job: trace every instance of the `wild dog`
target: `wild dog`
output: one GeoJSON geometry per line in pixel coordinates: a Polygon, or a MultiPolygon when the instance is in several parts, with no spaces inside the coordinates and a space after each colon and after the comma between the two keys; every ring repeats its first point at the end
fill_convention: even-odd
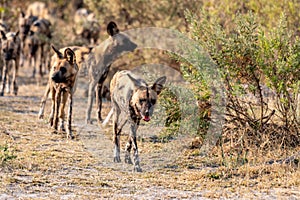
{"type": "Polygon", "coordinates": [[[34,21],[35,21],[39,18],[30,14],[31,15],[24,15],[26,14],[22,11],[21,10],[19,17],[18,23],[19,29],[19,36],[21,41],[21,45],[20,62],[20,63],[21,68],[24,64],[25,59],[24,54],[24,46],[25,40],[29,33],[31,25],[32,25],[34,21]]]}
{"type": "MultiPolygon", "coordinates": [[[[46,87],[45,93],[42,99],[38,118],[41,119],[44,117],[44,112],[46,101],[50,92],[52,93],[52,112],[51,111],[49,122],[52,127],[57,128],[57,125],[54,124],[55,119],[54,115],[55,113],[56,99],[53,100],[55,98],[55,94],[59,89],[63,89],[62,94],[63,98],[65,98],[66,93],[64,90],[68,92],[70,96],[74,94],[76,89],[76,83],[78,72],[81,68],[92,48],[75,46],[62,48],[59,51],[52,46],[55,53],[52,57],[51,62],[51,66],[52,66],[50,71],[48,83],[46,87]],[[64,78],[55,78],[55,73],[59,75],[59,71],[64,71],[64,68],[66,68],[67,72],[65,72],[65,77],[73,75],[73,79],[70,80],[69,83],[65,83],[64,78]],[[73,52],[75,56],[73,59],[75,62],[72,67],[68,57],[73,52]],[[68,71],[71,71],[70,75],[66,75],[68,71]],[[60,63],[64,63],[63,65],[60,63]],[[68,62],[64,61],[67,60],[68,62]]],[[[59,116],[60,120],[60,129],[64,131],[64,108],[65,104],[63,104],[59,111],[60,112],[59,116]]],[[[72,112],[72,107],[69,107],[68,122],[68,128],[67,130],[68,136],[72,137],[71,128],[71,120],[72,112]]],[[[65,78],[66,81],[69,78],[65,78]]]]}
{"type": "Polygon", "coordinates": [[[12,84],[13,92],[16,96],[18,92],[17,77],[19,65],[20,49],[20,40],[18,36],[19,32],[9,32],[5,34],[2,30],[1,33],[1,53],[2,59],[4,64],[2,70],[2,87],[0,92],[0,96],[3,96],[6,83],[7,81],[8,83],[8,94],[10,91],[10,84],[12,81],[12,84]],[[12,77],[10,77],[11,69],[12,71],[13,65],[14,67],[12,77]]]}
{"type": "Polygon", "coordinates": [[[48,89],[51,93],[51,98],[52,102],[51,111],[49,119],[50,126],[56,130],[58,129],[58,120],[60,123],[59,130],[63,131],[65,130],[64,123],[65,114],[64,109],[68,99],[69,99],[69,104],[67,124],[66,133],[67,131],[67,137],[73,138],[72,129],[71,131],[72,112],[73,96],[75,89],[75,85],[77,74],[79,70],[78,66],[76,62],[76,57],[74,52],[70,48],[66,48],[63,53],[62,53],[53,46],[52,47],[56,55],[56,58],[53,63],[53,65],[49,74],[49,79],[46,91],[48,93],[48,89]]]}
{"type": "Polygon", "coordinates": [[[36,68],[40,69],[39,70],[40,77],[42,77],[44,73],[43,71],[49,70],[50,60],[49,49],[49,45],[51,37],[52,37],[50,28],[51,24],[48,20],[44,19],[38,19],[31,25],[28,37],[26,37],[24,44],[24,51],[26,56],[29,60],[29,65],[33,65],[33,70],[32,77],[35,77],[36,72],[36,68]]]}
{"type": "Polygon", "coordinates": [[[107,26],[107,32],[110,37],[99,45],[94,48],[91,53],[88,60],[89,68],[89,74],[90,80],[88,92],[88,106],[86,114],[86,122],[91,124],[91,112],[95,89],[97,85],[96,94],[97,118],[99,124],[102,120],[101,114],[102,104],[102,99],[101,97],[103,84],[105,80],[110,69],[110,67],[114,60],[124,52],[131,52],[135,50],[137,46],[129,37],[129,36],[124,33],[120,32],[115,22],[109,22],[107,26]]]}
{"type": "Polygon", "coordinates": [[[97,41],[99,37],[100,31],[100,25],[95,17],[94,13],[89,12],[86,8],[81,8],[77,10],[74,16],[74,26],[73,28],[76,35],[87,40],[90,44],[94,45],[97,41]]]}
{"type": "MultiPolygon", "coordinates": [[[[4,31],[2,32],[6,33],[10,31],[10,28],[4,20],[0,19],[0,31],[4,31]]],[[[2,78],[2,71],[3,67],[2,58],[0,61],[0,81],[2,78]]],[[[1,50],[1,39],[0,41],[0,48],[1,50]]],[[[0,55],[1,55],[1,51],[0,50],[0,55]]]]}
{"type": "Polygon", "coordinates": [[[132,164],[130,152],[133,147],[133,155],[134,171],[141,172],[142,170],[140,164],[138,153],[138,148],[136,138],[137,130],[141,119],[147,122],[151,120],[151,117],[153,113],[154,107],[157,101],[158,96],[162,90],[167,78],[163,76],[157,79],[151,87],[142,79],[138,77],[131,72],[126,70],[115,73],[113,77],[110,84],[111,99],[112,105],[112,109],[110,113],[107,117],[106,122],[110,117],[111,114],[113,118],[113,124],[114,162],[121,162],[120,155],[120,137],[122,129],[126,122],[130,124],[130,131],[128,139],[125,149],[126,150],[125,157],[125,163],[132,164]],[[126,115],[126,117],[122,119],[120,114],[126,115]]]}

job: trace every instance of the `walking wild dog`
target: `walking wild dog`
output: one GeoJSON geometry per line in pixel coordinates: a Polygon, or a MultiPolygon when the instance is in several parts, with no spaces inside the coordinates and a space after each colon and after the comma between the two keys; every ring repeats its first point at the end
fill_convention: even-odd
{"type": "Polygon", "coordinates": [[[52,37],[50,28],[51,24],[48,20],[44,19],[38,19],[31,25],[30,29],[29,34],[26,38],[24,44],[24,51],[26,56],[29,60],[30,65],[34,66],[33,67],[33,72],[32,77],[35,77],[36,69],[38,66],[40,77],[44,76],[43,75],[43,70],[49,70],[50,65],[49,44],[51,37],[52,37]]]}
{"type": "Polygon", "coordinates": [[[120,155],[120,137],[123,126],[128,122],[130,125],[130,131],[128,141],[126,145],[125,162],[129,164],[133,164],[131,160],[130,155],[131,148],[133,148],[134,167],[134,171],[141,172],[140,162],[139,160],[137,143],[136,138],[136,133],[141,119],[147,122],[150,121],[157,98],[160,93],[161,92],[166,81],[166,77],[164,76],[157,79],[151,87],[142,79],[138,77],[129,71],[124,70],[116,73],[113,77],[110,84],[110,88],[112,105],[112,109],[107,117],[106,122],[110,117],[110,115],[113,115],[113,127],[114,155],[114,162],[121,162],[120,155]],[[119,116],[122,114],[127,116],[123,119],[119,116]]]}
{"type": "Polygon", "coordinates": [[[52,47],[55,53],[52,57],[51,62],[51,69],[49,74],[49,78],[45,93],[42,99],[38,118],[42,119],[44,115],[44,110],[47,98],[51,91],[52,108],[49,120],[51,126],[55,129],[57,129],[58,123],[58,119],[60,120],[60,124],[59,129],[63,131],[64,130],[64,121],[65,115],[64,110],[67,99],[69,96],[69,106],[67,126],[67,137],[73,138],[71,129],[72,111],[73,94],[75,93],[77,76],[78,76],[78,72],[92,48],[74,46],[70,47],[66,47],[58,50],[53,46],[52,47]],[[61,99],[62,103],[60,104],[61,99]]]}
{"type": "Polygon", "coordinates": [[[107,26],[107,33],[111,36],[103,42],[98,46],[94,48],[90,55],[88,60],[89,68],[89,72],[90,80],[88,94],[88,106],[86,116],[86,122],[91,124],[91,112],[94,92],[97,85],[96,93],[97,115],[98,122],[99,124],[102,120],[101,114],[102,102],[101,96],[103,84],[106,78],[109,71],[111,65],[115,59],[123,53],[133,51],[137,48],[137,45],[133,42],[131,40],[125,33],[120,32],[115,22],[110,22],[107,26]]]}
{"type": "MultiPolygon", "coordinates": [[[[0,31],[3,31],[5,33],[9,32],[10,28],[7,24],[6,22],[1,19],[0,20],[0,31]]],[[[2,78],[2,72],[3,66],[2,59],[0,59],[0,81],[2,78]]],[[[0,40],[0,48],[1,50],[1,38],[0,40]]],[[[0,50],[0,54],[0,56],[2,52],[0,50]]]]}
{"type": "Polygon", "coordinates": [[[3,62],[2,75],[2,87],[0,92],[0,96],[3,96],[6,84],[7,81],[8,85],[8,94],[10,91],[10,84],[12,81],[13,92],[16,96],[17,95],[18,89],[17,80],[16,80],[18,72],[19,65],[20,49],[20,40],[18,36],[19,32],[9,32],[5,34],[2,30],[1,32],[1,54],[3,62]],[[10,77],[10,73],[13,68],[14,68],[13,72],[12,77],[10,77]]]}
{"type": "Polygon", "coordinates": [[[89,12],[86,8],[80,8],[75,12],[74,19],[74,24],[73,28],[76,35],[87,40],[90,44],[95,45],[99,37],[100,30],[101,28],[99,23],[94,14],[94,13],[89,12]]]}
{"type": "Polygon", "coordinates": [[[25,57],[24,56],[24,46],[25,40],[29,33],[31,25],[34,24],[32,23],[38,19],[38,17],[31,15],[31,14],[27,16],[23,11],[21,11],[18,22],[19,28],[20,33],[19,34],[21,42],[20,63],[21,68],[23,66],[24,66],[25,57]]]}

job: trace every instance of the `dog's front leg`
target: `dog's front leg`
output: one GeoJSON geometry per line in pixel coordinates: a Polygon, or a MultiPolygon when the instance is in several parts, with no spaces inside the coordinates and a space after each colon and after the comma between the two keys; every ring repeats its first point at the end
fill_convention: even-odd
{"type": "Polygon", "coordinates": [[[68,92],[64,91],[62,91],[61,94],[62,101],[60,106],[59,107],[59,131],[65,131],[64,123],[65,119],[65,113],[64,111],[65,107],[68,97],[68,92]]]}
{"type": "Polygon", "coordinates": [[[87,124],[91,124],[91,113],[93,101],[95,89],[97,82],[93,79],[92,79],[89,84],[88,97],[88,104],[86,114],[86,122],[87,124]]]}
{"type": "Polygon", "coordinates": [[[8,61],[5,61],[4,59],[4,63],[2,71],[2,86],[0,94],[0,96],[4,96],[5,85],[7,80],[8,68],[8,61]]]}
{"type": "MultiPolygon", "coordinates": [[[[35,78],[36,71],[37,59],[38,59],[37,56],[38,56],[36,52],[36,55],[30,56],[29,59],[29,66],[33,68],[32,74],[32,78],[35,78]]],[[[39,82],[38,83],[39,85],[39,82]]]]}
{"type": "Polygon", "coordinates": [[[68,113],[67,128],[67,138],[73,139],[74,137],[72,133],[71,127],[72,119],[72,112],[73,96],[71,92],[69,94],[69,106],[68,113]]]}
{"type": "Polygon", "coordinates": [[[133,164],[130,156],[130,152],[132,147],[132,139],[131,135],[128,137],[128,141],[126,145],[125,150],[126,151],[125,154],[125,163],[129,164],[133,164]]]}
{"type": "Polygon", "coordinates": [[[12,80],[13,89],[14,95],[17,95],[18,91],[17,78],[19,66],[19,59],[18,57],[15,61],[14,66],[14,70],[12,80]]]}
{"type": "Polygon", "coordinates": [[[12,79],[11,74],[12,76],[12,71],[14,67],[13,65],[14,63],[11,59],[9,62],[8,60],[7,69],[7,76],[6,85],[7,83],[6,88],[6,93],[9,94],[10,94],[11,90],[11,83],[12,79]]]}
{"type": "Polygon", "coordinates": [[[130,121],[130,135],[133,146],[133,149],[134,153],[133,151],[134,167],[134,171],[138,172],[142,172],[142,170],[140,166],[140,162],[138,154],[138,148],[136,138],[136,134],[138,126],[138,123],[136,123],[132,121],[131,123],[130,121]]]}
{"type": "Polygon", "coordinates": [[[51,112],[49,117],[49,121],[50,127],[53,127],[54,121],[55,105],[56,107],[55,103],[56,91],[52,85],[50,89],[51,91],[51,104],[52,102],[51,107],[51,112]]]}
{"type": "Polygon", "coordinates": [[[58,115],[61,99],[61,89],[59,86],[56,91],[55,98],[55,107],[53,127],[56,131],[57,130],[58,124],[58,115]]]}
{"type": "Polygon", "coordinates": [[[50,92],[50,84],[48,81],[44,95],[42,98],[39,112],[38,117],[39,119],[43,119],[44,115],[44,111],[47,99],[50,92]]]}

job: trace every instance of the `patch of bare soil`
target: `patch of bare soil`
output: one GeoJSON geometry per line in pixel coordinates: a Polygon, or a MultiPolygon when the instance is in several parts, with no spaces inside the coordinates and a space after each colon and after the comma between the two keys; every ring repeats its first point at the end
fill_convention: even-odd
{"type": "MultiPolygon", "coordinates": [[[[46,77],[42,85],[37,86],[34,80],[30,79],[30,75],[27,68],[21,68],[19,81],[20,87],[18,96],[7,95],[0,98],[0,145],[7,147],[6,152],[13,156],[0,164],[0,199],[102,199],[106,198],[113,199],[200,199],[223,198],[238,199],[242,198],[251,199],[261,198],[266,199],[282,198],[293,199],[299,198],[300,194],[298,189],[299,180],[291,177],[300,177],[298,168],[291,170],[291,166],[256,166],[252,167],[248,165],[229,173],[227,168],[221,167],[209,158],[199,156],[196,150],[189,149],[191,138],[187,137],[178,138],[168,143],[155,142],[151,139],[157,131],[155,127],[144,123],[139,130],[139,139],[138,143],[143,173],[132,173],[133,166],[122,163],[118,164],[114,163],[112,157],[111,126],[104,130],[95,124],[86,126],[84,122],[87,99],[85,93],[87,86],[87,80],[83,78],[79,81],[78,88],[75,97],[73,130],[74,128],[75,140],[68,140],[65,133],[55,133],[48,127],[47,120],[51,103],[49,98],[46,107],[44,120],[38,120],[37,116],[41,97],[44,93],[46,77]],[[262,173],[262,170],[268,170],[268,173],[262,173]]],[[[104,105],[104,113],[108,112],[110,107],[107,101],[104,105]]],[[[121,139],[123,146],[126,139],[126,131],[121,139]]]]}

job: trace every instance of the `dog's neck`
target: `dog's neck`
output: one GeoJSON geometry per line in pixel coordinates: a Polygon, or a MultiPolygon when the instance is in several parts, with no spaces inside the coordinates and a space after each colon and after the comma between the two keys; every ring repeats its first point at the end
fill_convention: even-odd
{"type": "Polygon", "coordinates": [[[129,114],[131,119],[135,122],[139,122],[141,119],[141,117],[137,108],[135,104],[133,104],[130,100],[129,109],[129,114]]]}

